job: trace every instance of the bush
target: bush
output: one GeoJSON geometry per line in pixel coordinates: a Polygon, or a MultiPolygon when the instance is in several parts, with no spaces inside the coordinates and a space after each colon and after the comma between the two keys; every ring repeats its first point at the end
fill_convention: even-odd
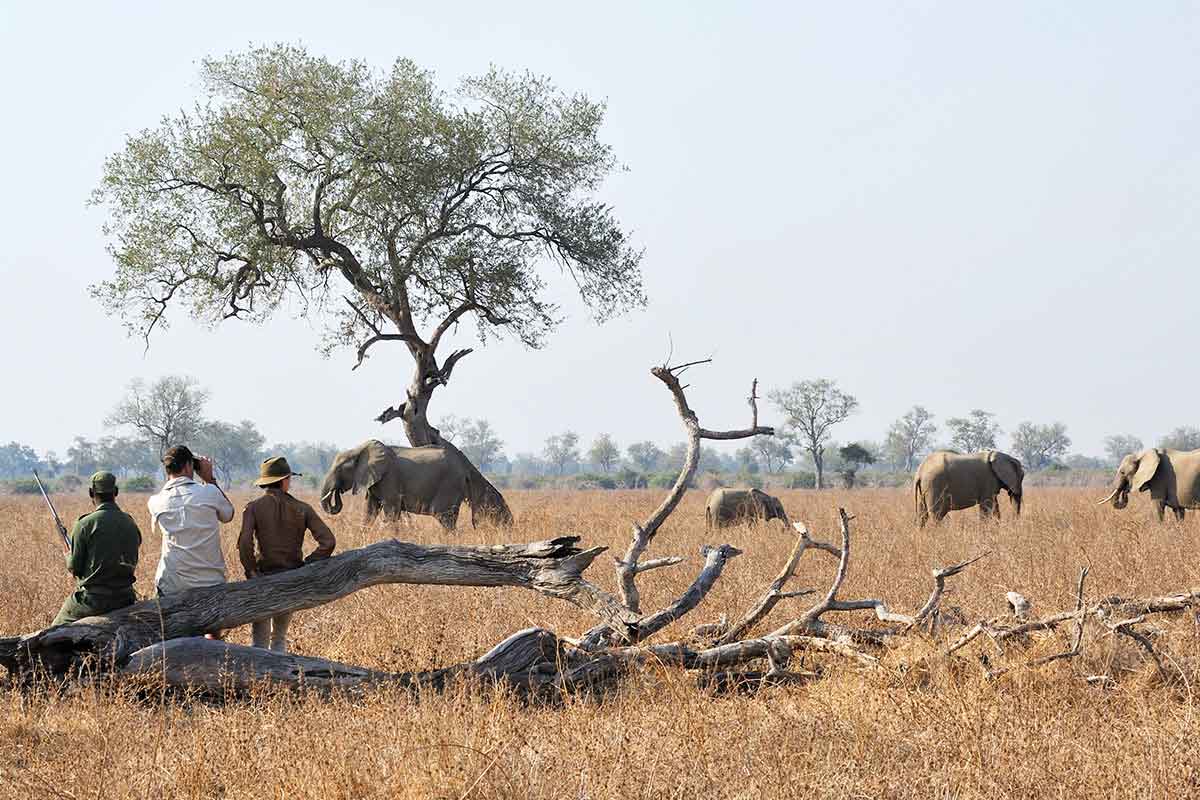
{"type": "Polygon", "coordinates": [[[615,480],[618,486],[629,489],[646,488],[647,484],[646,476],[630,468],[626,467],[618,471],[615,475],[615,480]]]}
{"type": "Polygon", "coordinates": [[[815,488],[816,482],[816,477],[815,473],[807,471],[798,471],[793,473],[788,477],[787,484],[787,488],[794,489],[810,489],[815,488]]]}
{"type": "Polygon", "coordinates": [[[484,476],[498,489],[503,490],[511,488],[510,475],[498,474],[484,476]]]}
{"type": "Polygon", "coordinates": [[[738,485],[750,488],[762,490],[766,484],[761,474],[744,470],[737,474],[736,479],[738,485]]]}
{"type": "Polygon", "coordinates": [[[654,473],[648,476],[648,483],[651,488],[669,488],[673,486],[678,476],[676,473],[654,473]]]}
{"type": "Polygon", "coordinates": [[[157,488],[157,483],[153,477],[145,475],[141,475],[128,478],[119,484],[121,491],[132,493],[137,493],[154,492],[157,488]]]}
{"type": "Polygon", "coordinates": [[[582,490],[591,490],[598,489],[611,490],[617,488],[617,482],[611,477],[604,475],[588,473],[583,473],[574,477],[572,482],[575,489],[582,490]]]}
{"type": "Polygon", "coordinates": [[[39,490],[37,484],[31,477],[27,479],[18,479],[6,482],[5,486],[10,494],[39,494],[39,490]]]}
{"type": "Polygon", "coordinates": [[[75,474],[65,474],[58,480],[63,491],[72,491],[77,490],[83,487],[85,482],[83,478],[75,474]]]}
{"type": "Polygon", "coordinates": [[[519,488],[524,489],[539,489],[543,484],[543,479],[536,477],[524,477],[519,480],[519,488]]]}

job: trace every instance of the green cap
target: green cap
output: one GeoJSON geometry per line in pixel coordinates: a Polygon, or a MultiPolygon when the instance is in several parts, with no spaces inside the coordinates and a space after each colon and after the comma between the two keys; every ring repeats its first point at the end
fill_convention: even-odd
{"type": "Polygon", "coordinates": [[[302,475],[292,471],[285,457],[272,457],[263,461],[260,467],[260,477],[254,482],[258,486],[263,487],[277,483],[289,477],[302,475]]]}
{"type": "Polygon", "coordinates": [[[117,491],[117,479],[113,473],[106,471],[98,471],[91,476],[90,483],[90,488],[94,493],[103,494],[111,494],[117,491]]]}

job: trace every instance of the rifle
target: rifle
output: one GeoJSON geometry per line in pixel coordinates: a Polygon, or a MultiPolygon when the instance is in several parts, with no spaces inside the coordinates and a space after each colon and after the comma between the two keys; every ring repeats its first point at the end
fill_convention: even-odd
{"type": "Polygon", "coordinates": [[[36,483],[53,517],[58,532],[68,550],[71,548],[71,542],[66,528],[58,514],[43,485],[35,469],[33,473],[36,483]]]}

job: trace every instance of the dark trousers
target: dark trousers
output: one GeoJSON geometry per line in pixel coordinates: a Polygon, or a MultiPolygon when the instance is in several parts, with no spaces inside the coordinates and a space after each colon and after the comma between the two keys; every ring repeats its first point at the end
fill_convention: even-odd
{"type": "Polygon", "coordinates": [[[136,597],[134,593],[100,596],[77,590],[65,600],[50,627],[71,623],[87,617],[102,615],[117,609],[123,608],[136,602],[136,597]]]}

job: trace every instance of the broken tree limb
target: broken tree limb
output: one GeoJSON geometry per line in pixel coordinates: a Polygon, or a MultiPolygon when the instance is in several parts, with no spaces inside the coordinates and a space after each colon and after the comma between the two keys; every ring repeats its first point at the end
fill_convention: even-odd
{"type": "MultiPolygon", "coordinates": [[[[802,596],[811,592],[794,593],[783,593],[783,587],[793,575],[807,548],[819,545],[810,538],[808,528],[799,522],[792,524],[797,533],[797,540],[784,566],[757,603],[742,618],[719,638],[719,644],[727,644],[741,639],[772,611],[779,601],[788,596],[802,596]]],[[[827,551],[837,549],[830,546],[826,546],[827,551]]],[[[836,554],[840,557],[840,550],[836,554]]]]}
{"type": "MultiPolygon", "coordinates": [[[[1148,654],[1155,664],[1161,677],[1167,677],[1162,660],[1149,637],[1134,628],[1152,614],[1170,615],[1200,607],[1200,591],[1194,589],[1170,595],[1141,598],[1109,596],[1091,604],[1085,602],[1083,592],[1088,569],[1080,571],[1076,592],[1076,606],[1074,610],[1054,613],[1035,620],[1019,619],[1019,624],[1013,625],[1002,617],[980,621],[959,637],[943,654],[948,656],[964,648],[985,634],[998,648],[1007,640],[1022,640],[1033,633],[1056,630],[1065,623],[1071,622],[1075,625],[1070,647],[1066,650],[1017,665],[1032,668],[1080,655],[1086,623],[1096,620],[1114,635],[1127,637],[1148,654]],[[1112,622],[1114,611],[1133,613],[1131,617],[1112,622]]],[[[992,670],[985,662],[985,672],[989,678],[995,678],[1014,670],[1014,665],[992,670]]],[[[1110,676],[1090,676],[1089,681],[1111,681],[1110,676]]]]}
{"type": "Polygon", "coordinates": [[[941,600],[945,592],[945,579],[957,575],[969,566],[983,558],[988,553],[984,552],[975,557],[951,566],[932,571],[935,582],[935,587],[927,601],[917,613],[909,627],[913,628],[919,626],[939,608],[941,600]]]}
{"type": "Polygon", "coordinates": [[[674,366],[664,365],[651,368],[651,374],[663,382],[671,393],[687,436],[687,451],[680,473],[664,500],[646,520],[634,526],[630,544],[622,558],[615,562],[620,598],[629,610],[640,614],[640,597],[636,583],[639,560],[665,521],[675,509],[693,480],[698,463],[701,439],[738,439],[761,435],[774,435],[774,428],[757,426],[756,379],[751,392],[752,428],[737,431],[715,432],[701,428],[696,414],[689,405],[678,375],[689,367],[708,362],[710,359],[674,366]]]}
{"type": "Polygon", "coordinates": [[[374,670],[333,661],[196,637],[173,639],[135,651],[117,673],[123,677],[139,677],[162,680],[167,686],[218,695],[245,692],[264,682],[297,690],[358,692],[368,688],[391,686],[407,689],[441,691],[453,680],[471,676],[490,683],[506,683],[520,690],[534,688],[557,675],[557,665],[565,660],[564,646],[551,632],[537,628],[530,628],[513,634],[474,661],[426,671],[397,673],[374,670]]]}
{"type": "Polygon", "coordinates": [[[577,549],[578,537],[563,537],[542,542],[484,547],[424,546],[392,540],[353,550],[296,569],[239,582],[201,588],[139,603],[107,614],[13,639],[0,640],[0,662],[12,672],[23,672],[39,662],[52,673],[64,673],[89,656],[122,665],[133,653],[156,642],[238,627],[258,620],[327,603],[369,586],[388,583],[525,588],[567,601],[598,614],[608,625],[623,631],[638,621],[615,598],[582,578],[582,573],[605,548],[577,549]]]}

